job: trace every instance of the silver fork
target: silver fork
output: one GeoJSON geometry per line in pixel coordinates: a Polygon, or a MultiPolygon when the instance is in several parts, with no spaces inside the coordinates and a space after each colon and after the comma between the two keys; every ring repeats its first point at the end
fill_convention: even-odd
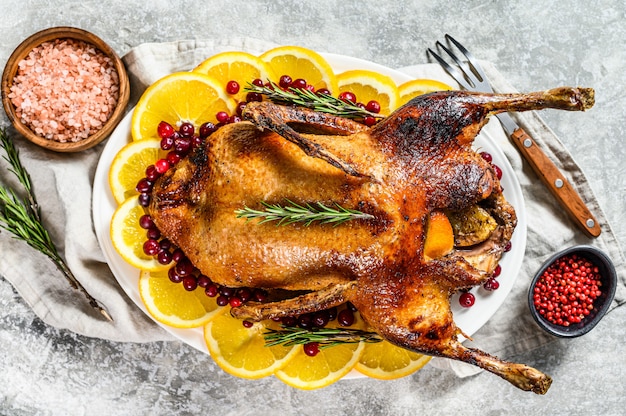
{"type": "MultiPolygon", "coordinates": [[[[495,115],[499,120],[506,133],[535,172],[579,226],[585,231],[588,236],[595,237],[599,236],[601,232],[600,226],[579,195],[556,166],[538,146],[531,136],[526,133],[507,113],[500,113],[495,115]]],[[[437,41],[435,45],[438,51],[442,50],[452,60],[453,64],[448,63],[442,56],[428,47],[428,52],[459,85],[469,91],[492,93],[494,92],[482,68],[475,57],[461,44],[446,33],[445,38],[447,45],[437,41]],[[466,58],[461,60],[453,51],[452,45],[466,58]]]]}

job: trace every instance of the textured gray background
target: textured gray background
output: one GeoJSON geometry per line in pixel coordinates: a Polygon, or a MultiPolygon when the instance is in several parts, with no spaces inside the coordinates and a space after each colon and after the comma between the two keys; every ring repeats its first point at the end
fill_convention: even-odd
{"type": "MultiPolygon", "coordinates": [[[[140,43],[215,37],[248,36],[284,44],[296,44],[322,51],[364,58],[393,68],[427,62],[425,50],[446,33],[452,33],[481,58],[492,61],[518,90],[535,90],[561,85],[582,85],[596,88],[597,103],[592,111],[573,117],[560,111],[543,111],[542,116],[560,137],[585,172],[621,244],[626,247],[626,151],[623,144],[626,101],[626,6],[623,0],[593,1],[403,1],[313,1],[259,0],[237,1],[192,0],[37,1],[0,0],[0,62],[3,67],[12,50],[33,32],[51,26],[68,25],[86,28],[103,38],[121,55],[140,43]]],[[[533,352],[511,358],[543,369],[556,380],[546,398],[522,392],[488,373],[461,380],[451,373],[428,367],[408,378],[386,382],[366,379],[343,381],[321,391],[296,391],[271,378],[258,381],[237,380],[221,371],[210,358],[176,342],[143,344],[116,343],[82,337],[50,327],[39,321],[6,281],[0,280],[0,415],[73,414],[211,414],[234,415],[299,414],[303,415],[356,414],[406,415],[421,414],[593,414],[616,415],[625,413],[626,352],[623,329],[626,312],[623,307],[609,314],[594,331],[577,340],[558,340],[533,352]]],[[[9,123],[2,113],[0,125],[9,123]]]]}

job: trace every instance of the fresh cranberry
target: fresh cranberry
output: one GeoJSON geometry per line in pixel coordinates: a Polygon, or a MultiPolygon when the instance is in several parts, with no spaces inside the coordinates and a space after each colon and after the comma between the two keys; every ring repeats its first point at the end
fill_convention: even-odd
{"type": "Polygon", "coordinates": [[[234,95],[238,93],[240,89],[240,86],[238,82],[233,80],[230,80],[226,85],[226,92],[229,94],[234,95]]]}
{"type": "Polygon", "coordinates": [[[216,284],[212,283],[211,283],[205,288],[205,292],[206,296],[211,297],[216,297],[218,294],[218,287],[216,284]]]}
{"type": "Polygon", "coordinates": [[[354,324],[355,319],[354,312],[348,308],[349,309],[344,309],[338,313],[337,318],[338,323],[342,326],[350,326],[354,324]]]}
{"type": "Polygon", "coordinates": [[[146,214],[145,214],[140,217],[139,222],[140,227],[147,230],[155,227],[155,225],[150,215],[146,214]]]}
{"type": "Polygon", "coordinates": [[[254,301],[259,302],[264,302],[267,300],[268,296],[267,292],[261,289],[255,289],[252,297],[254,301]]]}
{"type": "Polygon", "coordinates": [[[238,117],[241,117],[245,108],[248,103],[246,102],[240,102],[237,104],[236,113],[238,117]]]}
{"type": "Polygon", "coordinates": [[[329,320],[329,315],[327,311],[319,311],[314,314],[312,320],[314,326],[321,328],[325,327],[328,324],[329,320]]]}
{"type": "Polygon", "coordinates": [[[146,192],[141,192],[138,197],[138,201],[139,205],[143,207],[147,207],[150,205],[150,201],[151,199],[150,194],[146,192]]]}
{"type": "Polygon", "coordinates": [[[499,283],[494,277],[490,278],[483,284],[484,289],[488,291],[494,291],[498,289],[499,287],[499,283]]]}
{"type": "Polygon", "coordinates": [[[279,79],[279,85],[280,87],[285,89],[290,87],[292,83],[292,78],[288,75],[282,75],[279,79]]]}
{"type": "Polygon", "coordinates": [[[170,165],[175,165],[180,161],[181,157],[182,156],[175,151],[171,151],[167,153],[166,159],[169,161],[170,165]]]}
{"type": "Polygon", "coordinates": [[[241,121],[241,117],[237,115],[233,115],[228,119],[228,123],[237,123],[241,121]]]}
{"type": "Polygon", "coordinates": [[[253,327],[254,325],[254,323],[250,321],[247,320],[243,320],[242,323],[243,326],[248,329],[253,327]]]}
{"type": "Polygon", "coordinates": [[[252,295],[252,291],[248,288],[242,288],[237,291],[237,295],[235,296],[240,299],[242,303],[246,303],[247,302],[251,299],[252,295]]]}
{"type": "Polygon", "coordinates": [[[195,128],[193,124],[188,122],[183,122],[179,128],[179,132],[181,136],[186,137],[188,138],[193,136],[195,132],[195,128]]]}
{"type": "Polygon", "coordinates": [[[158,125],[157,130],[158,136],[162,139],[170,137],[174,134],[175,130],[172,125],[164,121],[161,121],[158,125]]]}
{"type": "Polygon", "coordinates": [[[264,85],[264,83],[262,79],[257,78],[252,81],[252,85],[260,87],[263,87],[264,85]]]}
{"type": "Polygon", "coordinates": [[[175,269],[178,275],[183,276],[183,277],[191,275],[193,272],[194,268],[190,261],[189,260],[185,258],[186,259],[182,259],[176,264],[175,269]]]}
{"type": "Polygon", "coordinates": [[[224,112],[225,111],[221,111],[216,114],[216,120],[221,123],[223,123],[228,121],[229,117],[228,113],[224,112]]]}
{"type": "Polygon", "coordinates": [[[168,160],[166,159],[160,159],[155,162],[155,166],[156,170],[159,174],[163,174],[164,173],[170,168],[170,164],[168,160]]]}
{"type": "Polygon", "coordinates": [[[229,300],[226,296],[220,295],[218,296],[217,297],[216,302],[218,306],[225,306],[229,304],[229,300]]]}
{"type": "Polygon", "coordinates": [[[465,293],[462,293],[459,299],[459,302],[462,307],[468,308],[474,305],[475,301],[475,297],[472,293],[468,292],[463,292],[465,293]]]}
{"type": "MultiPolygon", "coordinates": [[[[148,229],[146,234],[148,239],[158,240],[159,239],[161,235],[160,231],[156,228],[151,228],[149,229],[148,229]]],[[[160,248],[160,243],[159,245],[159,250],[160,248]]]]}
{"type": "Polygon", "coordinates": [[[303,350],[306,355],[312,357],[316,356],[320,351],[319,347],[319,343],[315,342],[311,342],[303,345],[303,350]]]}
{"type": "Polygon", "coordinates": [[[197,279],[198,281],[198,286],[206,289],[211,282],[211,280],[206,275],[202,274],[200,275],[199,275],[197,279]]]}
{"type": "Polygon", "coordinates": [[[155,166],[156,165],[149,165],[146,169],[145,173],[146,175],[146,179],[147,179],[152,182],[156,181],[160,175],[155,166]]]}
{"type": "Polygon", "coordinates": [[[492,273],[492,277],[494,278],[500,276],[501,272],[501,266],[499,263],[495,268],[493,272],[492,273]]]}
{"type": "Polygon", "coordinates": [[[291,88],[300,89],[304,89],[306,88],[307,84],[305,80],[301,78],[298,78],[293,81],[290,86],[291,88]]]}
{"type": "Polygon", "coordinates": [[[160,145],[161,149],[162,149],[166,151],[172,149],[175,140],[175,136],[169,136],[171,137],[163,138],[161,140],[160,145]]]}
{"type": "Polygon", "coordinates": [[[219,291],[220,294],[229,298],[235,295],[236,291],[235,289],[230,287],[224,286],[220,286],[219,291]]]}
{"type": "Polygon", "coordinates": [[[178,275],[176,272],[174,267],[172,267],[168,270],[168,274],[169,280],[173,282],[174,283],[178,283],[182,282],[182,276],[178,275]]]}
{"type": "Polygon", "coordinates": [[[365,116],[363,120],[364,124],[370,127],[376,124],[377,121],[375,117],[371,116],[365,116]]]}
{"type": "Polygon", "coordinates": [[[172,260],[177,263],[180,262],[187,258],[186,257],[182,250],[180,248],[176,248],[172,254],[172,260]]]}
{"type": "Polygon", "coordinates": [[[486,161],[489,163],[492,163],[493,159],[492,155],[489,153],[485,151],[481,152],[480,151],[480,156],[486,161]]]}
{"type": "Polygon", "coordinates": [[[136,191],[140,193],[147,193],[151,191],[152,189],[153,183],[147,179],[143,178],[138,181],[138,182],[136,186],[136,191]]]}
{"type": "Polygon", "coordinates": [[[242,301],[239,297],[235,296],[229,299],[229,303],[231,307],[236,308],[242,305],[243,302],[242,301]]]}
{"type": "Polygon", "coordinates": [[[143,251],[146,255],[153,256],[157,255],[160,250],[158,241],[153,239],[149,239],[144,242],[143,247],[143,251]]]}
{"type": "Polygon", "coordinates": [[[287,327],[294,327],[296,326],[298,322],[296,317],[292,316],[286,316],[279,319],[282,324],[283,325],[287,327]]]}
{"type": "Polygon", "coordinates": [[[497,165],[494,164],[492,165],[498,179],[501,180],[503,174],[501,168],[497,165]]]}
{"type": "Polygon", "coordinates": [[[365,109],[370,112],[378,114],[379,112],[380,114],[381,107],[379,102],[375,100],[371,100],[366,104],[365,109]]]}
{"type": "Polygon", "coordinates": [[[253,92],[249,92],[246,96],[246,101],[249,102],[259,102],[263,100],[263,95],[259,93],[253,92]]]}
{"type": "Polygon", "coordinates": [[[199,133],[200,137],[204,139],[206,138],[216,131],[216,128],[214,124],[210,122],[205,122],[200,126],[199,133]]]}
{"type": "Polygon", "coordinates": [[[196,289],[198,285],[197,279],[195,277],[191,276],[187,276],[183,277],[182,282],[184,289],[188,291],[192,291],[196,289]]]}
{"type": "Polygon", "coordinates": [[[165,265],[169,265],[172,261],[172,254],[167,250],[161,250],[157,255],[157,260],[160,264],[165,265]]]}
{"type": "Polygon", "coordinates": [[[352,104],[356,104],[357,102],[356,96],[354,93],[347,91],[343,91],[345,92],[340,93],[338,97],[341,100],[352,104]]]}
{"type": "Polygon", "coordinates": [[[175,139],[174,144],[174,148],[175,152],[181,155],[188,153],[191,148],[191,141],[190,137],[180,137],[175,139]]]}
{"type": "Polygon", "coordinates": [[[318,95],[331,95],[331,91],[326,88],[321,88],[316,91],[317,96],[318,95]]]}

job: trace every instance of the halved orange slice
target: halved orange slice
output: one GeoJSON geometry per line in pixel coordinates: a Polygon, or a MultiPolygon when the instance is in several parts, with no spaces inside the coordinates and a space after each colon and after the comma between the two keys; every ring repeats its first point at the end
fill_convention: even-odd
{"type": "Polygon", "coordinates": [[[190,122],[197,127],[206,122],[216,123],[216,113],[223,111],[232,115],[236,108],[236,102],[228,96],[220,82],[208,75],[197,72],[178,72],[163,77],[146,89],[135,107],[131,122],[131,134],[134,141],[149,138],[158,138],[157,127],[162,120],[173,126],[179,126],[183,122],[190,122]]]}
{"type": "Polygon", "coordinates": [[[267,51],[260,56],[260,59],[269,64],[277,77],[284,75],[289,75],[293,80],[301,78],[311,85],[317,90],[323,88],[327,89],[334,94],[338,91],[337,83],[334,72],[328,62],[318,53],[309,49],[297,46],[282,46],[267,51]]]}

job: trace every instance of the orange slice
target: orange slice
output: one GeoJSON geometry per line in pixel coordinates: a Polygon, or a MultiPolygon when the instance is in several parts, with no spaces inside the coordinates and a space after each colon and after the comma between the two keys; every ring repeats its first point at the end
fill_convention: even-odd
{"type": "Polygon", "coordinates": [[[143,250],[143,245],[146,240],[146,230],[140,227],[139,222],[140,217],[145,214],[144,208],[139,205],[137,197],[131,196],[118,206],[112,217],[110,227],[110,234],[113,247],[127,263],[141,270],[154,271],[164,270],[167,266],[161,264],[152,256],[146,255],[143,250]]]}
{"type": "Polygon", "coordinates": [[[203,289],[199,288],[188,292],[181,283],[174,283],[170,281],[166,271],[156,272],[141,271],[139,281],[139,290],[141,298],[151,316],[159,322],[177,328],[190,328],[203,326],[217,315],[223,312],[223,308],[219,307],[214,298],[206,296],[203,289]]]}
{"type": "Polygon", "coordinates": [[[305,354],[303,347],[299,346],[295,355],[286,365],[275,373],[276,377],[285,383],[293,387],[306,390],[318,389],[329,385],[339,380],[350,372],[354,367],[359,359],[364,347],[364,343],[345,344],[341,344],[326,348],[320,350],[318,354],[312,357],[305,354]]]}
{"type": "Polygon", "coordinates": [[[213,319],[204,327],[204,335],[207,347],[216,363],[225,371],[236,376],[249,379],[257,379],[270,375],[290,361],[297,351],[297,347],[293,346],[287,347],[281,345],[266,347],[263,335],[267,327],[279,328],[279,324],[272,321],[267,321],[256,323],[250,328],[244,327],[241,320],[232,317],[227,311],[213,319]]]}
{"type": "Polygon", "coordinates": [[[223,86],[215,79],[207,75],[196,72],[178,72],[163,77],[147,88],[139,100],[134,110],[131,122],[131,134],[134,141],[149,138],[158,138],[157,127],[161,121],[165,121],[174,126],[179,126],[183,122],[190,122],[198,127],[205,122],[211,122],[216,123],[216,114],[222,110],[231,115],[237,107],[234,100],[226,94],[223,86]]]}
{"type": "Polygon", "coordinates": [[[437,91],[443,91],[452,90],[452,87],[440,81],[429,79],[415,79],[402,84],[398,88],[399,96],[400,96],[398,104],[400,106],[406,103],[417,96],[437,91]]]}
{"type": "Polygon", "coordinates": [[[120,149],[114,158],[110,166],[108,180],[114,198],[119,205],[130,197],[139,195],[135,188],[139,180],[145,177],[146,173],[146,168],[154,163],[161,156],[160,143],[160,139],[145,139],[131,142],[120,149]]]}
{"type": "Polygon", "coordinates": [[[388,76],[376,72],[365,70],[350,70],[337,75],[337,80],[339,88],[339,92],[349,91],[355,94],[357,101],[365,105],[372,100],[377,101],[380,105],[380,114],[387,115],[391,113],[398,105],[399,96],[397,87],[393,79],[388,76]]]}
{"type": "Polygon", "coordinates": [[[394,345],[386,341],[374,343],[366,343],[360,358],[355,367],[356,370],[369,377],[388,380],[403,377],[411,374],[422,368],[426,364],[430,361],[431,357],[422,354],[416,353],[394,345]]]}
{"type": "Polygon", "coordinates": [[[316,89],[327,88],[332,94],[338,91],[337,81],[333,71],[330,65],[321,55],[314,51],[298,46],[282,46],[267,51],[260,56],[260,59],[269,64],[276,76],[288,75],[293,79],[302,78],[316,89]]]}
{"type": "Polygon", "coordinates": [[[205,60],[192,71],[196,72],[206,74],[214,78],[225,88],[226,84],[231,81],[237,81],[240,87],[239,92],[231,97],[239,102],[245,101],[246,94],[245,87],[255,79],[260,79],[266,82],[270,80],[277,82],[278,81],[271,67],[265,62],[258,57],[245,52],[232,51],[217,54],[205,60]]]}
{"type": "Polygon", "coordinates": [[[441,257],[448,253],[453,249],[454,243],[454,235],[451,223],[446,215],[440,211],[432,211],[427,224],[426,239],[424,245],[424,256],[428,259],[432,259],[441,257]]]}

